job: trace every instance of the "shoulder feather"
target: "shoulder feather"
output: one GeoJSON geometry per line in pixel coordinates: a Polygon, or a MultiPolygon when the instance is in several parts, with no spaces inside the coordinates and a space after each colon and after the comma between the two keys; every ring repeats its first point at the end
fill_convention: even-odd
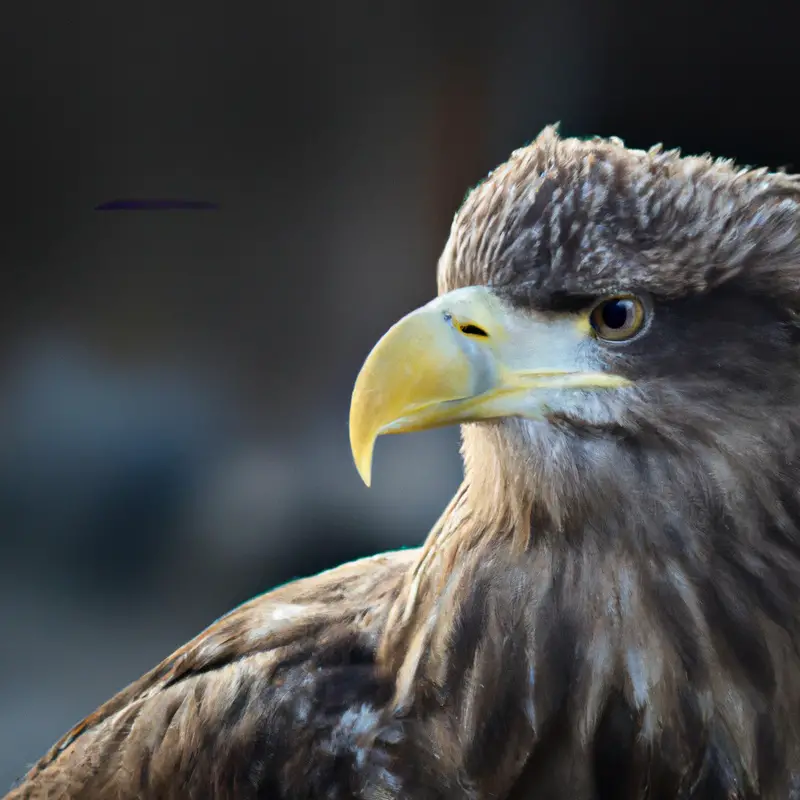
{"type": "MultiPolygon", "coordinates": [[[[192,787],[205,796],[213,784],[213,797],[247,797],[265,791],[266,784],[291,782],[292,752],[285,752],[287,728],[303,725],[307,744],[335,724],[329,717],[345,712],[349,703],[360,709],[381,687],[372,659],[391,604],[417,552],[408,549],[363,559],[306,579],[295,581],[254,599],[230,612],[114,697],[68,732],[31,770],[7,799],[87,797],[195,796],[192,787]],[[321,719],[301,719],[314,713],[321,719]]],[[[297,775],[307,775],[303,764],[297,775]]]]}

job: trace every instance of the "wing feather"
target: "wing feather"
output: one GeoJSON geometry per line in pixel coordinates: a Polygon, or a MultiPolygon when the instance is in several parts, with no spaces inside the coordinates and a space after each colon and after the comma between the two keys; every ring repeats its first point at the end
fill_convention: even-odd
{"type": "Polygon", "coordinates": [[[38,798],[231,797],[277,797],[309,791],[299,783],[335,780],[326,773],[340,769],[341,746],[356,748],[342,729],[342,718],[354,731],[378,702],[385,702],[391,689],[373,666],[372,657],[391,604],[417,551],[404,550],[364,559],[280,587],[231,611],[69,731],[31,770],[6,799],[38,798]],[[304,760],[314,752],[320,764],[309,764],[304,760]]]}

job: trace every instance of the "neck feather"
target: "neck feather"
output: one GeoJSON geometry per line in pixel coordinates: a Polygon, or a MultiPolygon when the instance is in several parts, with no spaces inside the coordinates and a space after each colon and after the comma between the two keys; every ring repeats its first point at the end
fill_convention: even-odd
{"type": "Polygon", "coordinates": [[[714,747],[714,757],[730,765],[732,780],[763,782],[768,760],[774,770],[800,752],[794,717],[800,710],[800,472],[792,426],[766,425],[759,434],[698,437],[665,450],[663,441],[645,438],[622,445],[593,442],[577,447],[572,469],[587,468],[579,485],[547,484],[547,475],[534,490],[497,467],[480,480],[472,470],[426,541],[391,612],[380,651],[381,661],[397,675],[396,709],[401,712],[424,702],[439,708],[465,699],[481,669],[506,676],[503,689],[524,712],[524,727],[533,742],[556,717],[571,719],[583,747],[594,743],[613,697],[636,718],[637,740],[651,746],[669,733],[673,745],[667,770],[685,771],[693,753],[714,747]],[[520,645],[509,652],[509,637],[520,645]]]}

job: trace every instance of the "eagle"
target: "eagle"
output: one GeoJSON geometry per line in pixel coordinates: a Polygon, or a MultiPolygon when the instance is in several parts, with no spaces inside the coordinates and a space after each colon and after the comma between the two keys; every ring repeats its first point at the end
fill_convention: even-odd
{"type": "Polygon", "coordinates": [[[377,437],[460,424],[465,479],[421,547],[373,556],[278,588],[233,610],[74,727],[26,775],[7,798],[202,798],[472,800],[648,800],[800,797],[800,278],[800,177],[663,148],[631,149],[618,138],[567,138],[550,126],[475,186],[456,213],[438,265],[438,296],[393,325],[369,353],[353,387],[349,427],[355,466],[368,484],[377,437]]]}

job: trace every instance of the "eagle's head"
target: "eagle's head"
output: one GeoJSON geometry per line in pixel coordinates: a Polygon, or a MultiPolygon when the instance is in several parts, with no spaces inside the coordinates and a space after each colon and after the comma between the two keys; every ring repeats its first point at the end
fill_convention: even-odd
{"type": "Polygon", "coordinates": [[[376,436],[462,422],[467,481],[485,489],[512,485],[558,527],[569,527],[570,518],[601,513],[612,517],[661,505],[656,517],[684,516],[709,496],[721,497],[734,515],[743,483],[768,482],[795,458],[797,404],[800,399],[799,340],[794,310],[800,308],[800,180],[785,174],[735,168],[730,162],[654,149],[630,150],[619,141],[562,139],[549,127],[530,145],[517,151],[470,193],[456,216],[438,268],[439,297],[397,323],[373,349],[356,383],[351,413],[351,440],[358,469],[368,482],[376,436]]]}
{"type": "Polygon", "coordinates": [[[619,140],[563,140],[550,128],[474,188],[457,214],[439,266],[439,297],[393,326],[371,352],[356,382],[351,411],[351,441],[358,469],[368,479],[375,436],[462,422],[465,481],[427,540],[392,609],[381,643],[380,659],[397,674],[396,707],[438,721],[430,767],[462,753],[462,773],[483,781],[492,729],[520,747],[495,751],[496,760],[527,758],[535,742],[558,742],[525,766],[530,792],[543,796],[644,797],[787,797],[800,772],[800,668],[800,362],[800,181],[794,177],[671,152],[628,150],[619,140]],[[588,769],[597,792],[584,795],[568,782],[577,767],[588,769]],[[441,733],[457,717],[449,740],[441,733]]]}

